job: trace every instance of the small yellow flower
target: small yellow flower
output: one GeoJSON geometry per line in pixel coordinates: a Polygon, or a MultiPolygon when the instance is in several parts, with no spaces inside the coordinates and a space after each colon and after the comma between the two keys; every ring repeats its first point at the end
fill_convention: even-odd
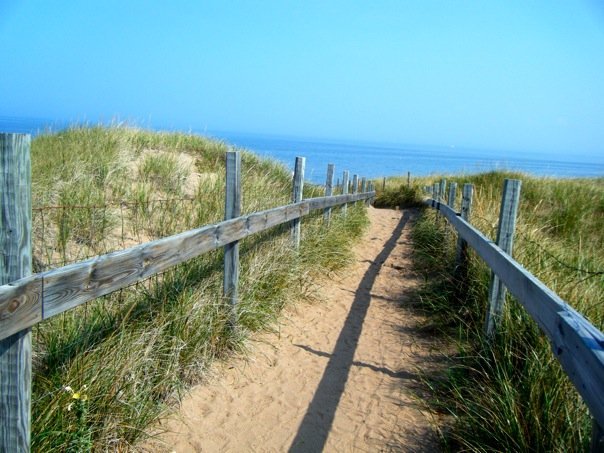
{"type": "Polygon", "coordinates": [[[79,400],[81,397],[80,392],[74,392],[72,396],[73,399],[79,400]]]}

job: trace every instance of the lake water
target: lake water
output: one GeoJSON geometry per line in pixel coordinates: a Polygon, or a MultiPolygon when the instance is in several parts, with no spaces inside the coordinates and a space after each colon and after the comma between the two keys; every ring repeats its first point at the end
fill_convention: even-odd
{"type": "Polygon", "coordinates": [[[224,140],[234,145],[250,149],[261,155],[273,157],[285,163],[289,168],[293,168],[296,155],[306,157],[306,179],[319,183],[324,182],[327,164],[334,163],[337,175],[341,175],[342,169],[370,178],[393,175],[406,175],[409,171],[412,175],[423,176],[432,174],[473,173],[497,169],[515,170],[543,176],[562,177],[604,177],[604,156],[591,156],[579,153],[567,154],[548,154],[525,151],[499,151],[429,146],[387,144],[333,140],[318,140],[230,133],[215,133],[210,135],[224,140]]]}
{"type": "MultiPolygon", "coordinates": [[[[393,175],[405,175],[410,171],[412,176],[423,176],[432,174],[473,173],[497,169],[516,170],[542,176],[563,177],[604,177],[604,155],[594,156],[577,151],[570,153],[540,153],[528,151],[483,150],[452,147],[426,146],[310,139],[224,132],[202,133],[217,138],[236,146],[246,148],[260,155],[275,158],[292,169],[296,156],[306,156],[305,179],[318,183],[324,183],[327,164],[334,163],[336,170],[336,177],[341,176],[343,170],[370,178],[393,175]]],[[[44,120],[0,117],[0,131],[29,133],[36,134],[45,129],[58,130],[67,126],[63,123],[44,120]]]]}

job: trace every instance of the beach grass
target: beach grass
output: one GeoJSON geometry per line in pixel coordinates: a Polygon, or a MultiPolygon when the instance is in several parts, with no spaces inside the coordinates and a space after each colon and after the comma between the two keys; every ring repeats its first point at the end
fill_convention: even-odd
{"type": "MultiPolygon", "coordinates": [[[[276,328],[280,311],[292,301],[315,300],[314,278],[339,271],[350,260],[352,244],[368,223],[363,202],[349,207],[346,219],[337,208],[328,229],[319,214],[303,218],[301,249],[294,251],[286,225],[247,238],[240,242],[241,270],[239,303],[236,310],[237,328],[232,327],[229,306],[222,296],[222,250],[208,253],[147,280],[91,302],[39,324],[34,329],[32,427],[32,450],[41,451],[127,450],[158,430],[156,422],[168,412],[191,384],[202,381],[212,362],[246,352],[246,340],[253,331],[276,328]]],[[[58,133],[38,136],[32,141],[34,268],[37,272],[222,220],[224,215],[224,154],[229,148],[227,144],[188,134],[160,133],[121,127],[75,127],[58,133]]],[[[243,214],[289,203],[292,191],[290,173],[284,166],[242,150],[243,214]]],[[[322,187],[307,186],[305,196],[322,196],[322,187]]]]}
{"type": "MultiPolygon", "coordinates": [[[[585,451],[589,449],[591,421],[585,405],[553,355],[548,341],[517,301],[508,295],[503,317],[495,337],[488,342],[483,333],[490,273],[485,264],[472,252],[465,282],[458,280],[454,270],[456,236],[443,219],[437,219],[434,211],[426,210],[414,227],[415,261],[425,280],[419,295],[432,327],[457,345],[457,354],[449,358],[450,365],[446,376],[425,377],[432,390],[431,408],[445,415],[451,423],[441,428],[443,447],[448,451],[585,451]]],[[[522,180],[521,199],[513,254],[514,258],[600,329],[604,328],[604,255],[602,251],[604,224],[604,179],[565,179],[539,178],[515,172],[489,172],[464,176],[444,176],[448,182],[471,183],[475,186],[470,222],[490,238],[495,238],[503,183],[506,178],[522,180]]],[[[439,181],[441,176],[414,180],[417,188],[439,181]]],[[[395,188],[402,181],[393,179],[388,185],[395,188]]],[[[461,203],[458,190],[457,207],[461,203]]]]}

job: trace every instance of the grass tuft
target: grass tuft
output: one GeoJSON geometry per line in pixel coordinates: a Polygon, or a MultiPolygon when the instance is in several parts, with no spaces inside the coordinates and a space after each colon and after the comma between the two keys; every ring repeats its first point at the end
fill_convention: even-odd
{"type": "MultiPolygon", "coordinates": [[[[238,329],[231,329],[229,306],[222,296],[222,250],[206,254],[150,279],[45,321],[34,328],[32,431],[32,448],[37,451],[125,450],[146,437],[150,426],[165,414],[188,386],[201,380],[212,361],[245,351],[245,339],[254,331],[273,328],[280,312],[291,301],[314,297],[312,278],[339,270],[350,261],[351,246],[367,223],[366,210],[361,203],[349,207],[347,219],[335,208],[331,226],[327,229],[320,214],[302,219],[302,247],[294,251],[286,225],[241,240],[240,302],[237,307],[238,329]]],[[[224,215],[224,154],[226,145],[193,135],[153,133],[132,128],[75,128],[56,134],[38,136],[32,144],[34,223],[34,261],[38,271],[222,220],[224,215]]],[[[288,204],[292,192],[290,173],[280,164],[243,152],[243,213],[288,204]]],[[[307,197],[320,195],[320,188],[306,187],[307,197]]]]}
{"type": "MultiPolygon", "coordinates": [[[[428,380],[433,389],[433,406],[451,417],[452,425],[443,436],[443,445],[447,451],[585,451],[589,448],[591,421],[587,409],[553,355],[549,343],[520,305],[508,295],[502,321],[493,340],[488,343],[482,334],[490,274],[483,262],[471,252],[466,279],[460,279],[454,265],[455,235],[433,211],[426,210],[415,226],[413,234],[416,247],[415,262],[427,280],[420,293],[423,306],[431,315],[431,321],[439,332],[458,344],[458,353],[452,360],[446,379],[428,380]]],[[[552,180],[513,173],[491,172],[467,177],[447,177],[448,181],[476,184],[470,222],[493,239],[495,235],[503,180],[509,178],[522,179],[521,201],[513,256],[524,266],[601,329],[604,323],[604,277],[597,273],[604,269],[604,257],[601,252],[603,224],[601,201],[604,197],[603,179],[579,180],[552,180]]],[[[416,184],[425,185],[432,181],[420,180],[416,184]]]]}

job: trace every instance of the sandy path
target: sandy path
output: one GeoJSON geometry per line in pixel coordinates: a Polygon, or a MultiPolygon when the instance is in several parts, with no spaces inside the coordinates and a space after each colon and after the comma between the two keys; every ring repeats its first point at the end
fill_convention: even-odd
{"type": "Polygon", "coordinates": [[[197,452],[281,452],[354,451],[365,452],[388,451],[436,451],[436,437],[418,403],[417,370],[426,363],[435,363],[435,345],[417,330],[420,319],[408,305],[417,281],[410,269],[409,223],[415,214],[409,211],[378,210],[370,208],[371,227],[356,250],[356,262],[336,281],[325,281],[321,293],[325,303],[311,305],[303,304],[287,312],[278,335],[266,334],[254,341],[251,357],[222,366],[214,380],[195,388],[183,402],[179,416],[166,422],[169,431],[150,449],[154,451],[197,452]]]}

